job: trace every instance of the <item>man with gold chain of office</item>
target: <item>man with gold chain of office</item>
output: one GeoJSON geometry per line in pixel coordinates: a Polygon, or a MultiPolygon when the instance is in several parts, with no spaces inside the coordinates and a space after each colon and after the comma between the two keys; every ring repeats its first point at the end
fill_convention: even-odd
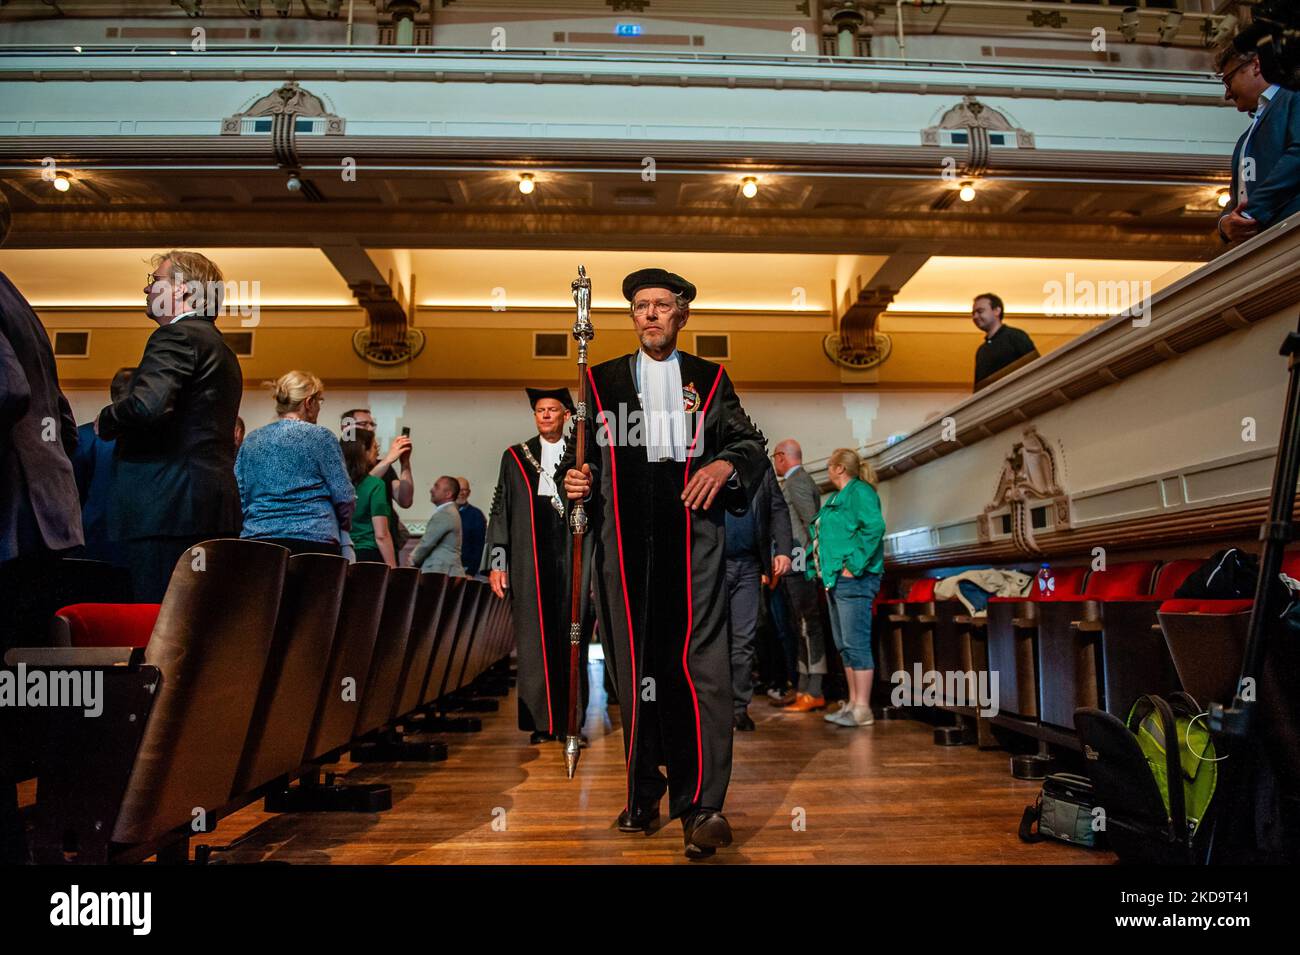
{"type": "MultiPolygon", "coordinates": [[[[528,440],[508,447],[502,454],[498,481],[490,510],[483,561],[493,592],[502,599],[510,591],[518,661],[518,725],[535,744],[564,739],[569,711],[569,636],[571,609],[571,568],[572,538],[567,519],[573,505],[563,495],[558,484],[575,459],[571,441],[564,432],[575,405],[568,389],[526,389],[538,433],[528,440]]],[[[586,658],[587,640],[583,640],[580,670],[581,713],[585,713],[588,693],[586,658]]],[[[592,538],[584,540],[584,579],[590,577],[592,538]]],[[[589,638],[590,623],[582,631],[589,638]]]]}

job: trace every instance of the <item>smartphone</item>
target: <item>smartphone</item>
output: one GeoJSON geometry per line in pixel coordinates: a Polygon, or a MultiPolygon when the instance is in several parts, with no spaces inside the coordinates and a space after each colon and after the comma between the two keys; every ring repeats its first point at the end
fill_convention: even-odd
{"type": "Polygon", "coordinates": [[[403,427],[401,431],[402,437],[410,438],[410,427],[403,427]]]}

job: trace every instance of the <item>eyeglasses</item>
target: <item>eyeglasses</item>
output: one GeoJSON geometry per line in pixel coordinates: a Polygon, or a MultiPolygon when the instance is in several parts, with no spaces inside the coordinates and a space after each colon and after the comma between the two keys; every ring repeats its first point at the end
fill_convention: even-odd
{"type": "Polygon", "coordinates": [[[1230,91],[1232,78],[1241,70],[1250,65],[1254,60],[1251,58],[1245,60],[1229,71],[1223,74],[1221,81],[1226,89],[1230,91]]]}
{"type": "Polygon", "coordinates": [[[675,303],[666,301],[653,302],[645,301],[635,302],[632,309],[633,314],[639,317],[647,314],[652,307],[658,317],[665,317],[671,314],[676,307],[675,303]]]}

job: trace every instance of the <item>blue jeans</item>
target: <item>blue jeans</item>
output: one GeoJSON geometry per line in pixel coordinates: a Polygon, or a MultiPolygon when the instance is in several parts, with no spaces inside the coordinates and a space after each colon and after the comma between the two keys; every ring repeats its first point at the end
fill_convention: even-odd
{"type": "Polygon", "coordinates": [[[841,654],[844,666],[856,670],[873,670],[874,666],[871,637],[873,614],[873,602],[881,586],[882,574],[866,573],[859,577],[838,576],[834,587],[828,592],[831,628],[835,646],[841,654]]]}

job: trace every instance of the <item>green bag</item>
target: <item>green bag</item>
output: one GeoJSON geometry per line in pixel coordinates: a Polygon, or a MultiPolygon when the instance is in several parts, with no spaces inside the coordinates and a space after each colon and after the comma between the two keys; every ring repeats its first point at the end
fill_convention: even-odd
{"type": "Polygon", "coordinates": [[[1174,693],[1166,700],[1154,694],[1140,697],[1130,710],[1127,723],[1146,759],[1170,819],[1175,822],[1183,819],[1188,842],[1194,837],[1211,804],[1217,782],[1217,759],[1212,738],[1203,720],[1199,719],[1200,709],[1187,693],[1174,693]],[[1168,776],[1173,764],[1167,752],[1167,731],[1172,726],[1175,730],[1181,784],[1171,788],[1168,776]]]}

